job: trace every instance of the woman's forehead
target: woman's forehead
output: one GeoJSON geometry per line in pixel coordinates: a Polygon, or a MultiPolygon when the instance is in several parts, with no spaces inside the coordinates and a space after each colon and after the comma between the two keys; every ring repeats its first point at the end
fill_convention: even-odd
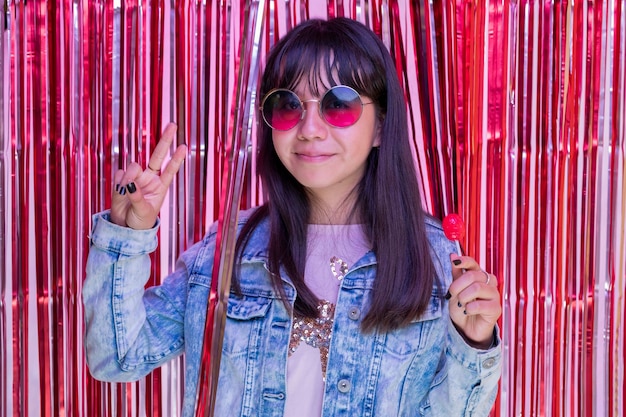
{"type": "Polygon", "coordinates": [[[297,93],[302,93],[309,92],[315,95],[322,94],[334,86],[341,84],[338,76],[336,73],[329,77],[326,69],[322,67],[318,67],[319,71],[311,71],[307,74],[303,74],[297,79],[292,82],[291,89],[297,93]]]}

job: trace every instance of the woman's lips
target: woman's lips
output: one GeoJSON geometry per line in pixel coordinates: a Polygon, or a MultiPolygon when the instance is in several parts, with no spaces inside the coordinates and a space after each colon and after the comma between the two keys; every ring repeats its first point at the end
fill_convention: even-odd
{"type": "Polygon", "coordinates": [[[323,162],[329,159],[333,156],[333,154],[321,153],[302,153],[296,152],[295,155],[296,155],[298,159],[308,162],[323,162]]]}

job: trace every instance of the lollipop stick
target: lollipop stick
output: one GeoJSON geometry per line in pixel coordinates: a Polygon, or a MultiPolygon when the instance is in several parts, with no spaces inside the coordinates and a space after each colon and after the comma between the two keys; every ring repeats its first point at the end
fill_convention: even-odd
{"type": "Polygon", "coordinates": [[[455,242],[457,250],[457,254],[460,256],[464,255],[463,254],[460,244],[461,243],[457,240],[455,240],[455,242]]]}

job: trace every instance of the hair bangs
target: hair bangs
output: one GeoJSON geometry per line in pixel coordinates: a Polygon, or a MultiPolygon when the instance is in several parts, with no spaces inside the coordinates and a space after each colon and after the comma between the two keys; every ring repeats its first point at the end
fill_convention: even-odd
{"type": "Polygon", "coordinates": [[[261,94],[265,95],[270,90],[276,88],[284,88],[293,90],[304,81],[314,95],[319,96],[332,87],[338,85],[347,85],[364,95],[378,100],[385,96],[385,73],[381,69],[383,60],[371,51],[367,51],[366,47],[350,41],[338,42],[337,39],[350,39],[350,37],[336,31],[327,30],[321,32],[315,37],[309,36],[301,39],[297,37],[285,46],[273,62],[268,62],[265,80],[273,80],[273,85],[263,85],[261,94]]]}

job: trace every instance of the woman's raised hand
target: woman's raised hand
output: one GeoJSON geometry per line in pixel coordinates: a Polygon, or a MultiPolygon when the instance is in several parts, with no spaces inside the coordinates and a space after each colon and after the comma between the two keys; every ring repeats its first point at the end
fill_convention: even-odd
{"type": "Polygon", "coordinates": [[[165,129],[163,134],[154,150],[145,170],[135,162],[129,164],[125,170],[118,170],[114,176],[114,185],[110,218],[113,223],[135,229],[148,229],[154,227],[166,194],[173,179],[179,170],[186,156],[187,149],[186,145],[179,145],[169,161],[161,171],[162,166],[169,153],[170,148],[176,135],[176,125],[171,123],[165,129]]]}
{"type": "Polygon", "coordinates": [[[451,255],[453,281],[449,289],[449,302],[450,316],[456,327],[468,343],[477,348],[488,349],[493,341],[493,331],[502,311],[496,276],[482,270],[476,261],[468,256],[451,255]]]}

